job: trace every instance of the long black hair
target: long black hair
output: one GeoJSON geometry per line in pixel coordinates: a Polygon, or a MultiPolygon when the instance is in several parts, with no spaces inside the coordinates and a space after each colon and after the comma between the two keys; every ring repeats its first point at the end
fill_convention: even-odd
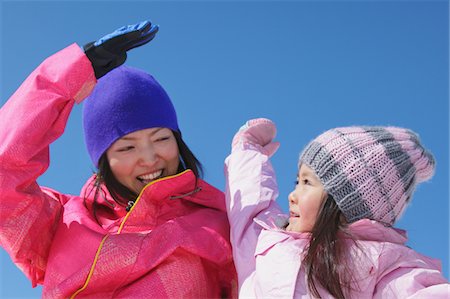
{"type": "MultiPolygon", "coordinates": [[[[103,194],[101,188],[102,184],[104,184],[111,195],[115,202],[122,206],[127,207],[130,202],[134,202],[139,195],[129,189],[118,181],[113,174],[107,159],[106,152],[99,158],[98,169],[94,185],[95,190],[93,207],[94,215],[96,218],[97,199],[100,194],[103,194]]],[[[176,140],[179,151],[179,155],[180,161],[177,173],[179,173],[187,169],[191,169],[197,179],[202,178],[203,174],[203,167],[199,161],[183,140],[179,131],[172,131],[176,140]]]]}
{"type": "Polygon", "coordinates": [[[333,297],[341,299],[345,298],[345,294],[352,288],[353,275],[345,256],[346,247],[344,239],[338,237],[338,232],[344,232],[346,226],[343,214],[338,207],[332,196],[328,195],[324,202],[320,212],[311,232],[311,239],[305,255],[303,258],[303,262],[307,276],[307,281],[308,287],[313,296],[320,298],[317,287],[317,283],[327,290],[333,297]]]}

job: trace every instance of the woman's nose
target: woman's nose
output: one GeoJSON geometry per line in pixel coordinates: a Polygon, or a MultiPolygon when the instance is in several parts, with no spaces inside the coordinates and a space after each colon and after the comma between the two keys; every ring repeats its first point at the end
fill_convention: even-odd
{"type": "Polygon", "coordinates": [[[139,154],[139,163],[142,165],[151,165],[155,163],[157,159],[157,157],[156,153],[152,147],[148,147],[146,148],[141,150],[139,154]]]}

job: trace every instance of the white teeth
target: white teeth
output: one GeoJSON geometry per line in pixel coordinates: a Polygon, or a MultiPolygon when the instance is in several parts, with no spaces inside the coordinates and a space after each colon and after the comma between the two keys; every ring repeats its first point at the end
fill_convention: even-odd
{"type": "Polygon", "coordinates": [[[152,180],[158,177],[162,174],[162,170],[159,170],[155,172],[150,174],[146,174],[144,175],[138,176],[138,179],[145,180],[152,180]]]}

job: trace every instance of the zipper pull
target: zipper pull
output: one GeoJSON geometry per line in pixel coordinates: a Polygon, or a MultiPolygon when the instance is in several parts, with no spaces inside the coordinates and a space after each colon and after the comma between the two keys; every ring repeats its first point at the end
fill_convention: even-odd
{"type": "Polygon", "coordinates": [[[135,202],[131,200],[130,201],[129,200],[126,208],[126,211],[129,212],[133,206],[135,202]]]}

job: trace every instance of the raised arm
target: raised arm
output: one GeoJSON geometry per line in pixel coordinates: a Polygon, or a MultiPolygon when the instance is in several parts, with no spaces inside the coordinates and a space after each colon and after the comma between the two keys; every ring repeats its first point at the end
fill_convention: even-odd
{"type": "Polygon", "coordinates": [[[255,119],[247,122],[234,137],[232,145],[232,151],[225,161],[226,191],[226,199],[228,216],[231,230],[231,240],[234,259],[238,274],[240,287],[253,278],[255,267],[254,254],[261,226],[254,222],[254,218],[268,219],[268,214],[275,215],[281,213],[274,199],[279,195],[274,171],[270,162],[269,158],[277,149],[280,144],[272,142],[276,132],[275,124],[267,119],[255,119]]]}
{"type": "Polygon", "coordinates": [[[0,110],[0,244],[8,253],[14,262],[27,276],[32,282],[33,286],[43,282],[47,262],[47,258],[56,228],[63,209],[62,203],[64,195],[56,192],[47,192],[39,187],[36,181],[39,176],[45,172],[49,164],[49,145],[63,133],[69,115],[75,102],[79,103],[90,93],[96,84],[96,80],[125,61],[127,51],[151,41],[158,30],[158,26],[152,25],[148,20],[134,25],[124,26],[100,39],[87,45],[84,52],[80,47],[74,44],[48,58],[36,69],[30,75],[0,110]]]}
{"type": "Polygon", "coordinates": [[[46,59],[24,82],[0,110],[0,180],[0,244],[9,254],[18,267],[32,280],[33,285],[42,282],[46,266],[48,252],[58,219],[61,213],[61,205],[57,200],[49,198],[39,187],[35,180],[49,167],[49,144],[63,133],[67,119],[75,101],[80,101],[89,94],[96,82],[91,64],[78,45],[74,44],[46,59]]]}

